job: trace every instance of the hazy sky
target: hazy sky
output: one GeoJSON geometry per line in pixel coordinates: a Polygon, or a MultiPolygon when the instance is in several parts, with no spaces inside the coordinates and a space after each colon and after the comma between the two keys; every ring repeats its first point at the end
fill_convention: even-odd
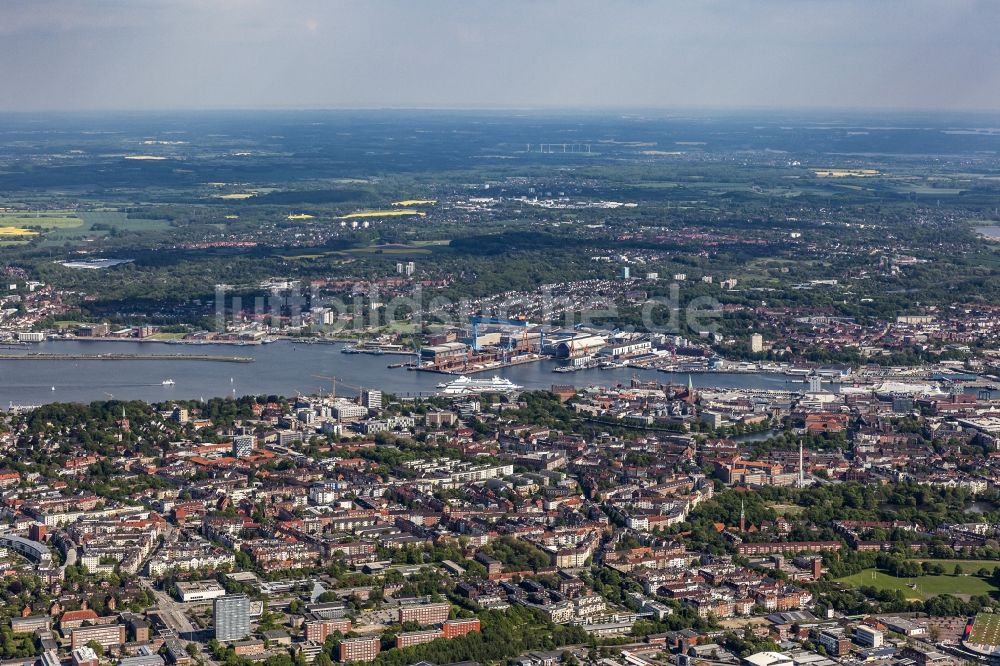
{"type": "Polygon", "coordinates": [[[438,107],[856,107],[1000,109],[1000,0],[157,0],[0,0],[0,110],[21,110],[407,106],[438,107]]]}

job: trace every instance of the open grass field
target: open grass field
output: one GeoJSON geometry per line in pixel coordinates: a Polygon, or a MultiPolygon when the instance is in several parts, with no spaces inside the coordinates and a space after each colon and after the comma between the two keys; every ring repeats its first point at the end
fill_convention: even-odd
{"type": "Polygon", "coordinates": [[[813,171],[817,177],[830,178],[859,177],[871,177],[880,175],[880,171],[873,169],[822,169],[813,171]]]}
{"type": "Polygon", "coordinates": [[[970,642],[986,645],[1000,645],[1000,615],[985,613],[981,613],[976,615],[969,638],[970,642]]]}
{"type": "Polygon", "coordinates": [[[164,220],[138,218],[134,219],[129,218],[126,213],[118,211],[92,211],[80,213],[80,216],[87,225],[103,225],[112,226],[133,231],[156,230],[167,228],[169,224],[164,220]]]}
{"type": "Polygon", "coordinates": [[[856,574],[839,579],[836,581],[851,587],[871,586],[881,590],[901,591],[907,599],[922,600],[942,594],[952,594],[958,596],[968,596],[990,594],[999,590],[987,580],[971,575],[956,576],[952,575],[932,576],[923,576],[912,578],[899,578],[874,569],[867,569],[856,574]]]}
{"type": "Polygon", "coordinates": [[[330,256],[331,253],[305,253],[307,254],[284,255],[276,255],[285,261],[296,261],[320,259],[326,256],[330,256]]]}
{"type": "Polygon", "coordinates": [[[0,227],[30,227],[39,228],[44,230],[53,229],[73,228],[82,226],[83,222],[75,213],[67,211],[41,211],[37,213],[9,213],[0,214],[0,227]]]}
{"type": "Polygon", "coordinates": [[[149,337],[154,340],[178,340],[183,338],[185,334],[183,333],[165,333],[161,332],[159,333],[155,333],[149,337]]]}
{"type": "Polygon", "coordinates": [[[355,248],[343,251],[344,254],[374,254],[397,255],[424,255],[431,254],[431,250],[427,248],[412,247],[406,246],[388,246],[384,247],[378,246],[369,246],[371,247],[355,248]]]}
{"type": "Polygon", "coordinates": [[[804,511],[806,508],[795,505],[787,504],[772,504],[770,507],[776,514],[787,517],[797,515],[804,511]]]}
{"type": "Polygon", "coordinates": [[[411,244],[382,244],[339,250],[334,250],[322,252],[300,252],[275,255],[288,261],[319,259],[325,257],[346,257],[360,255],[389,255],[398,257],[428,255],[433,253],[436,248],[444,247],[447,242],[434,241],[423,243],[418,241],[411,244]]]}
{"type": "Polygon", "coordinates": [[[944,566],[949,573],[953,570],[955,565],[959,565],[964,569],[965,573],[973,573],[984,567],[991,571],[996,567],[1000,565],[1000,560],[979,560],[955,559],[913,558],[920,563],[925,562],[944,566]]]}
{"type": "Polygon", "coordinates": [[[169,224],[166,220],[146,219],[129,219],[126,213],[113,210],[83,211],[70,218],[63,217],[58,219],[63,220],[72,219],[73,224],[62,223],[58,225],[51,225],[46,228],[43,234],[43,244],[53,245],[62,243],[67,240],[78,239],[91,236],[102,236],[108,233],[111,228],[138,232],[149,231],[159,231],[169,228],[169,224]]]}
{"type": "Polygon", "coordinates": [[[908,194],[928,195],[955,196],[962,194],[963,189],[951,187],[947,188],[941,187],[933,187],[925,185],[915,184],[911,185],[902,185],[895,188],[897,192],[908,194]]]}

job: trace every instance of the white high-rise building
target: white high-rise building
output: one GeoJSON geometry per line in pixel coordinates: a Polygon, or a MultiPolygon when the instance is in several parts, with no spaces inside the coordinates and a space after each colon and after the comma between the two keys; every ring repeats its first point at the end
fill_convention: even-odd
{"type": "Polygon", "coordinates": [[[362,391],[362,405],[368,409],[381,409],[383,403],[382,399],[383,395],[381,390],[366,389],[362,391]]]}
{"type": "Polygon", "coordinates": [[[213,602],[213,609],[215,632],[215,638],[219,641],[237,641],[246,638],[250,633],[250,605],[249,598],[244,593],[216,598],[213,602]]]}

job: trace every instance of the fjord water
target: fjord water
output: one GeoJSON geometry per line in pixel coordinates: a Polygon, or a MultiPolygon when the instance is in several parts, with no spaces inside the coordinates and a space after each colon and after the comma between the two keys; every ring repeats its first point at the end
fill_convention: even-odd
{"type": "MultiPolygon", "coordinates": [[[[444,375],[387,368],[387,364],[404,360],[402,356],[355,354],[342,354],[340,344],[298,344],[286,341],[257,346],[207,345],[172,345],[156,342],[63,341],[59,340],[4,350],[5,354],[49,353],[75,355],[119,354],[148,355],[186,354],[254,357],[253,363],[175,360],[0,360],[0,409],[11,403],[22,405],[55,402],[85,402],[108,399],[137,399],[154,402],[176,399],[193,399],[246,394],[283,395],[328,393],[331,382],[316,375],[338,377],[337,394],[353,395],[361,385],[402,395],[434,392],[436,385],[450,378],[444,375]],[[172,385],[162,385],[167,378],[176,382],[172,385]]],[[[554,383],[580,386],[628,383],[634,375],[644,380],[686,384],[688,375],[636,369],[587,370],[571,373],[552,373],[556,361],[543,361],[481,374],[485,378],[495,373],[529,389],[549,389],[554,383]]],[[[696,386],[798,390],[802,385],[788,382],[782,375],[713,373],[692,375],[696,386]]]]}

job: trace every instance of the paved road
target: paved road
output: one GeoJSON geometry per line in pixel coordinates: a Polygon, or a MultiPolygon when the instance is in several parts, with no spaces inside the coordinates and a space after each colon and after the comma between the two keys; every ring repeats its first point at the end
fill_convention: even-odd
{"type": "Polygon", "coordinates": [[[148,578],[140,577],[139,581],[141,585],[151,592],[156,600],[156,604],[165,623],[180,636],[194,632],[196,629],[187,617],[184,606],[171,598],[166,592],[156,589],[148,578]]]}
{"type": "Polygon", "coordinates": [[[152,593],[155,599],[159,614],[163,621],[176,635],[178,641],[186,647],[192,643],[198,646],[201,658],[206,666],[223,666],[217,662],[213,660],[205,645],[200,644],[196,641],[188,640],[182,637],[196,630],[188,618],[185,611],[185,604],[176,601],[165,592],[156,589],[148,578],[139,576],[138,580],[141,585],[152,593]]]}

